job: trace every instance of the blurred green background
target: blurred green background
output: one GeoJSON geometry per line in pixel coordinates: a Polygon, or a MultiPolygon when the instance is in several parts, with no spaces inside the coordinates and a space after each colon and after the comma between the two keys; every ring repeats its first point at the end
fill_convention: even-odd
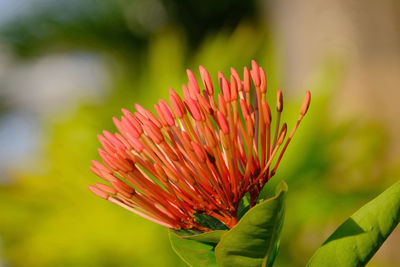
{"type": "MultiPolygon", "coordinates": [[[[268,187],[272,188],[278,180],[285,179],[289,186],[286,219],[276,266],[304,266],[313,252],[346,217],[400,178],[400,126],[398,100],[400,96],[400,6],[396,0],[341,1],[238,1],[128,0],[110,1],[86,0],[53,1],[47,0],[27,1],[0,0],[0,266],[185,266],[170,249],[167,230],[93,196],[87,189],[87,185],[99,180],[89,170],[90,160],[99,158],[95,150],[100,146],[95,135],[105,129],[115,131],[111,118],[120,115],[122,106],[131,109],[136,101],[149,109],[160,98],[167,99],[169,86],[179,90],[186,81],[185,68],[197,71],[199,64],[206,66],[215,79],[218,69],[226,73],[231,66],[241,69],[254,58],[267,70],[270,103],[275,102],[275,90],[281,87],[285,96],[284,119],[292,126],[306,90],[311,90],[313,95],[311,108],[289,148],[274,179],[268,187]]],[[[400,266],[400,232],[397,228],[368,266],[400,266]]]]}

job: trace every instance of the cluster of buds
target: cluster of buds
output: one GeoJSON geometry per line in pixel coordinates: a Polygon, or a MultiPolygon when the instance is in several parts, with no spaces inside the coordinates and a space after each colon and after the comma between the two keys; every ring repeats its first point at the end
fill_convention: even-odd
{"type": "Polygon", "coordinates": [[[281,113],[283,109],[283,99],[281,90],[277,90],[276,119],[272,121],[270,108],[266,100],[267,84],[264,69],[253,60],[251,70],[245,67],[242,80],[236,70],[232,68],[229,80],[219,71],[218,79],[221,92],[215,97],[213,83],[207,70],[200,65],[200,75],[204,89],[202,90],[192,71],[187,70],[188,84],[183,85],[183,99],[171,88],[169,92],[170,105],[162,99],[154,106],[156,115],[135,103],[136,112],[132,113],[126,109],[122,109],[123,116],[119,119],[114,117],[114,122],[119,132],[113,134],[107,131],[97,137],[103,147],[98,150],[103,164],[94,160],[91,170],[108,183],[97,183],[88,187],[96,195],[154,222],[172,229],[189,229],[203,231],[211,230],[197,223],[195,214],[203,214],[216,218],[230,228],[237,224],[237,212],[239,203],[245,194],[249,191],[251,206],[255,205],[259,194],[264,185],[275,173],[285,151],[309,106],[311,95],[307,92],[296,123],[287,138],[287,123],[281,124],[281,113]]]}

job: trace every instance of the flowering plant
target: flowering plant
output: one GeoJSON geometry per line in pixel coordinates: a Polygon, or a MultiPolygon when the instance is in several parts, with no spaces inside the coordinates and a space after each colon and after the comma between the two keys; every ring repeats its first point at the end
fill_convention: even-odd
{"type": "MultiPolygon", "coordinates": [[[[200,65],[201,87],[192,71],[187,70],[188,82],[183,88],[183,99],[171,88],[169,92],[170,104],[163,100],[154,105],[155,114],[135,103],[136,113],[122,108],[123,115],[120,119],[114,118],[114,123],[119,132],[113,134],[107,131],[97,137],[104,148],[98,151],[104,164],[94,161],[90,169],[108,184],[97,183],[88,187],[96,195],[147,219],[171,229],[170,234],[171,243],[178,255],[191,266],[272,266],[279,248],[279,239],[284,217],[284,202],[287,186],[283,181],[278,185],[275,197],[263,200],[259,198],[260,192],[276,172],[283,155],[310,105],[311,93],[307,91],[296,122],[288,136],[286,123],[281,123],[281,113],[283,109],[283,94],[277,89],[276,110],[274,121],[266,98],[267,83],[264,69],[253,60],[251,70],[245,66],[242,79],[235,69],[231,68],[229,79],[219,72],[218,81],[221,92],[214,96],[214,86],[207,70],[200,65]]],[[[318,262],[318,252],[310,263],[318,262]]]]}

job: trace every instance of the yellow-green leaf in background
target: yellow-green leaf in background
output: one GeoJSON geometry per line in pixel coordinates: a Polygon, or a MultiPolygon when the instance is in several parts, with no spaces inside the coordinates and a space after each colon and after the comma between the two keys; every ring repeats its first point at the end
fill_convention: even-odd
{"type": "Polygon", "coordinates": [[[327,266],[340,266],[344,267],[349,266],[363,266],[369,261],[400,221],[400,180],[377,197],[365,205],[355,213],[340,226],[324,243],[316,252],[310,260],[308,266],[312,267],[327,266]]]}

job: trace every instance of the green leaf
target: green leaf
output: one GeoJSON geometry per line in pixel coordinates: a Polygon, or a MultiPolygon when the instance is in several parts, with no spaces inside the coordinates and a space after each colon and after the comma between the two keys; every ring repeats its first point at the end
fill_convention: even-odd
{"type": "Polygon", "coordinates": [[[398,224],[400,220],[400,181],[399,181],[361,208],[348,219],[332,234],[316,252],[310,260],[307,266],[364,266],[371,258],[398,224]]]}
{"type": "Polygon", "coordinates": [[[170,230],[174,233],[180,237],[180,238],[189,240],[193,240],[204,243],[213,244],[215,245],[220,241],[221,237],[228,230],[217,230],[203,233],[201,232],[195,232],[183,230],[178,231],[170,230]]]}
{"type": "Polygon", "coordinates": [[[285,195],[287,191],[287,185],[283,180],[277,187],[276,194],[274,197],[267,199],[249,210],[241,219],[237,225],[223,235],[215,250],[218,266],[252,267],[261,266],[271,266],[273,259],[276,255],[279,238],[283,223],[284,215],[284,205],[285,195]]]}
{"type": "Polygon", "coordinates": [[[217,266],[214,252],[214,248],[221,238],[222,235],[228,231],[224,230],[219,230],[203,233],[193,233],[189,231],[176,231],[170,230],[169,235],[170,241],[173,249],[180,258],[186,263],[190,266],[198,267],[205,266],[217,266]]]}
{"type": "Polygon", "coordinates": [[[204,214],[200,214],[196,213],[195,216],[197,222],[201,225],[209,229],[216,230],[228,230],[229,228],[224,224],[222,222],[215,218],[204,214]]]}
{"type": "Polygon", "coordinates": [[[265,263],[263,263],[263,266],[270,267],[272,267],[276,258],[277,254],[278,255],[280,244],[280,242],[278,241],[275,246],[271,254],[268,258],[265,265],[265,263]]]}

